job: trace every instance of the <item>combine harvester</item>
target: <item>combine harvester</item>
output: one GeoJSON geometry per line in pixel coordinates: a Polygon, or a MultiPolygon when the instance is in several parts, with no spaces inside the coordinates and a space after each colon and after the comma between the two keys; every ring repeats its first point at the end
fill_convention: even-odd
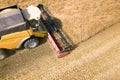
{"type": "Polygon", "coordinates": [[[20,8],[16,5],[11,6],[0,9],[0,60],[1,60],[7,57],[8,53],[7,55],[6,50],[9,51],[9,50],[18,49],[22,47],[29,49],[36,47],[39,43],[39,39],[37,38],[43,38],[47,35],[50,42],[53,46],[57,53],[57,57],[61,58],[62,57],[68,54],[70,54],[69,53],[71,49],[71,45],[67,40],[63,34],[63,33],[59,27],[53,19],[53,17],[48,14],[50,13],[47,12],[42,4],[39,4],[37,7],[33,6],[32,5],[33,10],[32,12],[28,9],[31,7],[25,8],[27,9],[22,9],[20,8]],[[32,14],[32,18],[31,16],[32,14]]]}
{"type": "Polygon", "coordinates": [[[44,5],[39,4],[38,7],[40,10],[42,14],[42,19],[40,19],[40,23],[42,24],[43,22],[43,24],[46,29],[48,34],[48,38],[50,42],[53,46],[57,53],[58,58],[59,57],[62,57],[68,54],[71,49],[71,45],[70,44],[64,36],[62,31],[60,30],[58,25],[54,22],[52,18],[47,12],[43,6],[44,5]],[[56,34],[58,35],[55,35],[56,34]]]}

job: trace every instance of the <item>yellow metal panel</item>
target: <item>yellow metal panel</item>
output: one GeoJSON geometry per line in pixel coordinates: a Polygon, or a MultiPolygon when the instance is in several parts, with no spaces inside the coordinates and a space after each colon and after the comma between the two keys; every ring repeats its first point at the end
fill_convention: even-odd
{"type": "Polygon", "coordinates": [[[24,37],[15,38],[7,40],[0,42],[0,48],[11,49],[12,49],[16,48],[21,41],[28,36],[22,36],[24,37]]]}
{"type": "Polygon", "coordinates": [[[27,37],[31,36],[32,34],[32,32],[30,28],[29,30],[21,31],[22,32],[17,32],[6,35],[2,36],[0,42],[0,48],[13,49],[17,47],[21,41],[27,37]]]}
{"type": "Polygon", "coordinates": [[[16,38],[24,36],[29,36],[29,33],[26,31],[28,30],[25,31],[17,32],[5,35],[1,37],[2,42],[3,41],[16,38]]]}
{"type": "Polygon", "coordinates": [[[33,35],[37,37],[45,37],[47,33],[45,32],[47,31],[43,31],[39,32],[33,32],[33,35]]]}
{"type": "Polygon", "coordinates": [[[47,33],[46,32],[46,31],[37,32],[33,32],[32,28],[31,28],[28,30],[22,31],[9,34],[2,36],[0,42],[0,48],[13,49],[18,47],[21,42],[22,41],[27,38],[31,36],[40,37],[45,37],[47,33]]]}

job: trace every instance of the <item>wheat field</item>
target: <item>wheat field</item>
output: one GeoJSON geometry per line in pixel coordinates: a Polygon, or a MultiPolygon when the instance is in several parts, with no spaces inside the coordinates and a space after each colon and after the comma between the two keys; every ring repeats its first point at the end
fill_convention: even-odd
{"type": "Polygon", "coordinates": [[[0,61],[0,80],[120,80],[120,26],[120,1],[118,0],[33,0],[0,0],[0,8],[10,5],[17,4],[21,7],[24,8],[30,5],[35,5],[36,7],[39,3],[43,3],[46,7],[47,10],[53,15],[60,20],[62,25],[61,24],[62,29],[66,35],[74,45],[78,45],[77,46],[74,50],[73,49],[69,55],[62,58],[56,58],[56,54],[55,52],[49,44],[48,40],[34,49],[30,50],[20,50],[16,52],[17,53],[13,55],[2,61],[0,61]]]}

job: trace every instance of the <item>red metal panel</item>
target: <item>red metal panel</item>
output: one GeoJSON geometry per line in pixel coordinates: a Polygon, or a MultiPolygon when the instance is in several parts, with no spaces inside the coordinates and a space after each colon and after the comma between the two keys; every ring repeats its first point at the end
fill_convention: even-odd
{"type": "Polygon", "coordinates": [[[53,46],[57,53],[57,57],[60,58],[65,56],[70,53],[68,52],[70,51],[62,51],[61,52],[62,48],[58,42],[55,37],[52,33],[50,33],[52,34],[48,33],[48,38],[50,42],[53,46]]]}

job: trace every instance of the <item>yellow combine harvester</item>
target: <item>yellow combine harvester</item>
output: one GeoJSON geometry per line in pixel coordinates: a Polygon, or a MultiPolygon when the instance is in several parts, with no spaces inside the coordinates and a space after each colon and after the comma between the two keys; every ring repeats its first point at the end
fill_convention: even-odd
{"type": "MultiPolygon", "coordinates": [[[[16,5],[12,5],[14,6],[11,6],[0,9],[0,60],[4,59],[6,56],[5,50],[8,50],[20,48],[22,47],[30,49],[36,47],[39,43],[39,39],[37,38],[44,38],[47,34],[48,36],[48,37],[53,46],[58,53],[58,57],[61,57],[67,54],[70,49],[70,45],[69,44],[65,38],[62,34],[60,30],[56,27],[48,13],[47,13],[43,7],[43,5],[38,5],[37,7],[42,15],[38,15],[40,16],[35,18],[37,19],[30,19],[26,18],[26,14],[24,10],[20,8],[16,5]],[[60,45],[58,41],[55,37],[54,35],[55,31],[59,35],[63,42],[64,44],[65,42],[66,47],[64,48],[61,46],[60,45]]],[[[35,14],[31,14],[35,16],[37,15],[35,14]]],[[[29,17],[28,14],[27,16],[29,17]]],[[[33,13],[35,13],[34,11],[33,13]]]]}

